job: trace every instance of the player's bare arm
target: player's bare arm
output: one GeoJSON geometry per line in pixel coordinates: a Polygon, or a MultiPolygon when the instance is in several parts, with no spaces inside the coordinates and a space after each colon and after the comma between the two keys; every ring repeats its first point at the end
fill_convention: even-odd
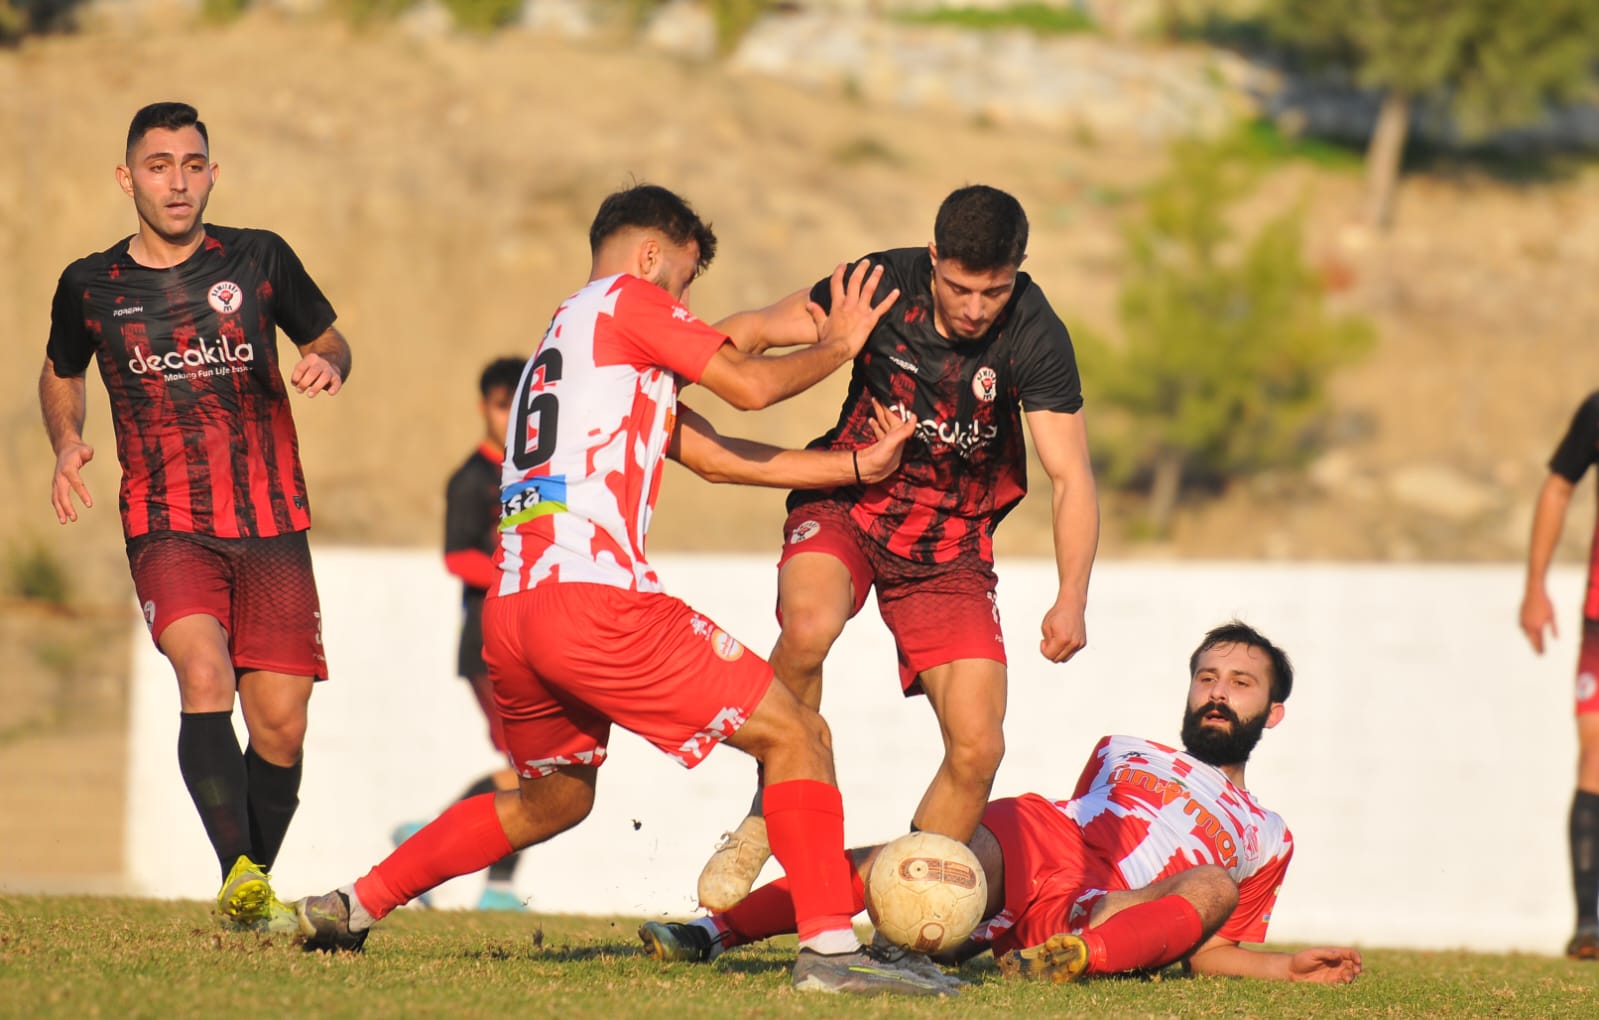
{"type": "Polygon", "coordinates": [[[1088,586],[1099,534],[1099,511],[1082,410],[1071,413],[1031,410],[1025,415],[1038,455],[1051,483],[1053,543],[1059,581],[1056,600],[1043,617],[1040,652],[1049,661],[1066,662],[1086,645],[1085,611],[1088,586]]]}
{"type": "Polygon", "coordinates": [[[83,375],[64,377],[57,375],[52,360],[46,357],[38,384],[42,416],[56,459],[52,482],[51,503],[61,524],[75,522],[78,515],[71,498],[74,492],[86,510],[93,507],[92,497],[81,475],[81,468],[94,457],[93,448],[82,439],[86,410],[86,381],[83,375]]]}
{"type": "Polygon", "coordinates": [[[826,314],[813,302],[806,307],[819,340],[806,348],[774,358],[747,354],[731,344],[724,344],[702,372],[700,384],[742,411],[765,408],[808,388],[854,358],[880,318],[899,296],[897,287],[879,301],[874,301],[883,270],[863,260],[852,269],[841,263],[832,274],[832,311],[826,314]]]}
{"type": "Polygon", "coordinates": [[[331,396],[338,393],[351,370],[352,354],[347,342],[335,327],[331,326],[318,337],[301,348],[302,356],[291,374],[290,381],[297,391],[309,397],[325,391],[331,396]]]}
{"type": "Polygon", "coordinates": [[[808,309],[810,304],[809,287],[795,292],[764,308],[736,313],[716,323],[715,328],[729,336],[738,349],[749,354],[759,354],[771,348],[814,344],[818,339],[817,326],[808,309]]]}
{"type": "Polygon", "coordinates": [[[680,402],[678,409],[678,420],[667,455],[708,481],[785,488],[825,488],[856,484],[858,468],[860,482],[879,482],[898,469],[904,444],[915,431],[914,420],[898,420],[880,407],[873,427],[878,436],[876,443],[855,451],[831,450],[790,450],[736,437],[722,436],[707,419],[680,402]]]}
{"type": "Polygon", "coordinates": [[[1554,607],[1547,593],[1546,582],[1547,573],[1566,518],[1574,486],[1571,481],[1552,471],[1544,482],[1537,501],[1529,546],[1525,589],[1519,617],[1520,626],[1535,651],[1542,655],[1545,645],[1545,636],[1558,637],[1558,629],[1554,607]]]}
{"type": "Polygon", "coordinates": [[[1186,965],[1191,974],[1203,976],[1222,976],[1332,984],[1352,983],[1363,970],[1359,951],[1348,947],[1319,947],[1288,953],[1248,949],[1233,941],[1214,936],[1192,954],[1186,965]]]}

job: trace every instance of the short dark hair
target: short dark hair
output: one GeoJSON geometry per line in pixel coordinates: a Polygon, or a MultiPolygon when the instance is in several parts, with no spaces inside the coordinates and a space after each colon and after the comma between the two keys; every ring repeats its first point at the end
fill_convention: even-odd
{"type": "Polygon", "coordinates": [[[934,228],[934,242],[938,258],[956,261],[966,269],[979,272],[1019,266],[1025,257],[1029,231],[1027,217],[1019,201],[1006,192],[984,185],[971,185],[954,191],[943,201],[937,213],[934,228]]]}
{"type": "Polygon", "coordinates": [[[1286,702],[1291,693],[1293,684],[1293,669],[1287,654],[1252,627],[1237,620],[1232,620],[1209,631],[1190,657],[1189,666],[1190,678],[1197,672],[1200,655],[1218,645],[1241,644],[1258,649],[1267,656],[1271,667],[1270,689],[1270,701],[1277,703],[1286,702]]]}
{"type": "Polygon", "coordinates": [[[601,204],[590,227],[589,236],[592,253],[597,253],[606,240],[618,231],[631,227],[659,230],[675,244],[683,245],[692,240],[697,242],[699,251],[697,270],[703,273],[715,256],[717,241],[712,228],[700,218],[683,198],[660,185],[636,184],[611,194],[601,204]]]}
{"type": "Polygon", "coordinates": [[[486,398],[496,389],[506,389],[515,390],[525,366],[524,360],[513,357],[500,357],[489,363],[482,372],[479,382],[479,390],[482,397],[486,398]]]}
{"type": "Polygon", "coordinates": [[[134,148],[149,131],[157,129],[176,130],[187,127],[195,127],[209,148],[209,140],[206,125],[199,119],[197,110],[189,104],[178,102],[160,102],[147,105],[136,112],[130,124],[126,142],[125,159],[130,159],[134,148]]]}

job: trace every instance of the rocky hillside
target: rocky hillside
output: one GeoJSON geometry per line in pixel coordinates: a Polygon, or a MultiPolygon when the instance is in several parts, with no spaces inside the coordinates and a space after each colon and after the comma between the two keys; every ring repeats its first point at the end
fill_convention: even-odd
{"type": "MultiPolygon", "coordinates": [[[[222,171],[209,216],[216,223],[268,226],[290,239],[334,302],[357,354],[351,387],[336,399],[296,404],[320,541],[434,546],[440,539],[443,479],[475,441],[475,373],[490,356],[528,351],[557,301],[586,277],[585,226],[599,197],[633,177],[679,188],[717,225],[723,252],[692,298],[703,318],[768,301],[825,273],[835,261],[885,246],[926,242],[938,199],[963,182],[993,182],[1021,196],[1035,221],[1029,266],[1070,324],[1113,333],[1122,266],[1120,223],[1137,210],[1137,185],[1162,169],[1163,147],[1146,132],[1009,124],[930,89],[906,105],[846,84],[798,84],[751,68],[631,48],[602,33],[581,41],[519,29],[484,39],[395,27],[358,32],[321,18],[267,11],[225,27],[91,33],[32,41],[0,58],[0,244],[0,323],[9,339],[0,356],[12,384],[0,393],[0,521],[12,549],[40,541],[70,567],[88,601],[125,599],[127,583],[115,512],[116,465],[101,387],[92,382],[89,436],[99,452],[88,478],[99,502],[79,525],[58,529],[45,501],[51,465],[33,396],[56,275],[68,261],[132,232],[132,209],[112,178],[129,114],[145,101],[182,97],[202,109],[222,171]]],[[[1260,478],[1186,507],[1172,539],[1154,548],[1131,539],[1137,497],[1106,493],[1104,555],[1461,560],[1519,558],[1543,464],[1577,400],[1598,385],[1599,172],[1511,185],[1478,173],[1415,178],[1405,186],[1397,230],[1381,237],[1359,228],[1360,176],[1286,161],[1239,217],[1247,223],[1296,202],[1308,212],[1307,256],[1336,287],[1338,305],[1373,318],[1381,339],[1372,357],[1337,380],[1337,442],[1307,473],[1260,478]]],[[[653,531],[655,547],[774,550],[780,494],[712,488],[673,469],[653,531]]],[[[803,442],[830,422],[842,376],[776,410],[739,415],[705,394],[688,398],[727,429],[787,443],[803,442]]],[[[1034,496],[1000,532],[1004,552],[1047,552],[1047,500],[1034,496]]],[[[1169,56],[1174,68],[1204,68],[1206,59],[1188,50],[1169,56]]],[[[1570,529],[1565,556],[1581,555],[1586,524],[1570,529]]],[[[1163,54],[1145,49],[1128,58],[1158,66],[1163,54]]]]}

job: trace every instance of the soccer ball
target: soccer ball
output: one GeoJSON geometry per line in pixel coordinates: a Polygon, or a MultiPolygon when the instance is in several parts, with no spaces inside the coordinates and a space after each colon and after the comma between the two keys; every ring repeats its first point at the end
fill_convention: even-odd
{"type": "Polygon", "coordinates": [[[867,878],[867,903],[869,915],[878,933],[898,946],[918,952],[934,954],[965,941],[981,919],[987,902],[987,881],[978,859],[967,846],[949,837],[929,832],[916,832],[895,839],[879,850],[867,878]]]}

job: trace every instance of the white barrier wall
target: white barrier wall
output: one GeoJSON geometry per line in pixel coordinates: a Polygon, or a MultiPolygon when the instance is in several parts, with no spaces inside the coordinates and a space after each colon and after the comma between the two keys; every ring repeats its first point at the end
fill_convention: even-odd
{"type": "MultiPolygon", "coordinates": [[[[1580,572],[1562,568],[1551,579],[1564,634],[1548,656],[1534,657],[1515,626],[1522,574],[1516,566],[1430,567],[1101,562],[1095,570],[1089,612],[1090,647],[1065,667],[1048,664],[1037,654],[1038,623],[1054,592],[1054,567],[1045,561],[1001,561],[999,599],[1012,662],[1007,756],[994,792],[1067,795],[1097,737],[1117,731],[1175,743],[1185,690],[1187,656],[1207,628],[1238,615],[1284,646],[1296,664],[1297,684],[1282,725],[1266,734],[1249,767],[1249,787],[1290,822],[1298,847],[1270,929],[1274,940],[1558,953],[1573,920],[1565,835],[1576,754],[1571,699],[1580,572]]],[[[388,851],[388,832],[401,820],[430,818],[495,761],[469,688],[453,677],[457,588],[432,553],[316,549],[332,679],[313,695],[301,807],[274,875],[284,897],[320,892],[360,875],[388,851]]],[[[575,830],[526,852],[516,881],[535,911],[641,915],[693,913],[695,876],[719,834],[740,819],[753,785],[753,762],[725,748],[690,773],[629,734],[617,731],[592,816],[575,830]]],[[[870,604],[833,649],[823,710],[832,725],[850,842],[877,842],[903,831],[939,757],[937,729],[924,700],[899,697],[892,644],[870,604]]],[[[170,669],[141,633],[135,656],[126,870],[135,893],[167,897],[210,898],[218,885],[215,863],[176,766],[177,701],[170,669]]],[[[775,638],[773,557],[661,556],[656,563],[668,588],[763,654],[775,638]]],[[[471,905],[482,879],[468,876],[435,894],[440,905],[471,905]]]]}

